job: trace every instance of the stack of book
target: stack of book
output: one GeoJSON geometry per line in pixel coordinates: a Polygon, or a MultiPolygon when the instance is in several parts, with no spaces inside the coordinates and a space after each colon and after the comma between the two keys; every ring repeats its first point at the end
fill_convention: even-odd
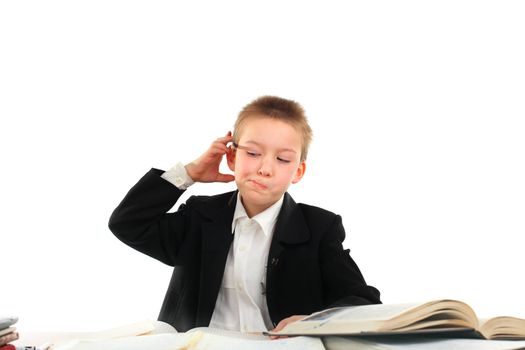
{"type": "Polygon", "coordinates": [[[0,316],[0,350],[14,350],[15,346],[9,343],[13,342],[19,338],[19,335],[16,329],[13,325],[18,321],[18,317],[4,317],[0,316]]]}

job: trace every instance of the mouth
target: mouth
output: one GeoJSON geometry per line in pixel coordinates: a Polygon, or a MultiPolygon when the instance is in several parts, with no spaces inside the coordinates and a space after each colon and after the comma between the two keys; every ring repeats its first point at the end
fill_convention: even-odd
{"type": "Polygon", "coordinates": [[[256,180],[249,180],[249,183],[253,184],[251,185],[258,189],[264,190],[268,189],[268,186],[263,183],[256,180]]]}

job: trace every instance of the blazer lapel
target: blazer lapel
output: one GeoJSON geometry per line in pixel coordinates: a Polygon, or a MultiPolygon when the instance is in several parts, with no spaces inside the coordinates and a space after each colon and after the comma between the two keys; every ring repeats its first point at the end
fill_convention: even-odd
{"type": "Polygon", "coordinates": [[[277,274],[278,274],[281,256],[286,253],[286,247],[290,245],[304,243],[310,240],[311,234],[307,225],[303,214],[299,207],[288,193],[285,193],[283,204],[277,220],[273,237],[268,256],[266,276],[266,294],[268,309],[275,327],[280,320],[282,311],[276,308],[280,305],[278,301],[281,297],[279,294],[279,288],[277,274]]]}
{"type": "Polygon", "coordinates": [[[279,259],[284,249],[286,244],[300,244],[309,240],[311,236],[303,215],[297,204],[287,192],[286,192],[284,196],[283,204],[277,220],[272,241],[269,252],[267,264],[268,268],[268,276],[270,275],[273,268],[279,264],[279,259]]]}
{"type": "Polygon", "coordinates": [[[202,246],[200,279],[199,298],[197,316],[197,326],[207,326],[211,319],[215,307],[215,303],[219,292],[223,276],[225,265],[230,247],[233,240],[233,235],[231,232],[231,225],[236,202],[237,191],[219,201],[212,208],[208,207],[204,215],[209,217],[210,221],[202,223],[202,246]]]}

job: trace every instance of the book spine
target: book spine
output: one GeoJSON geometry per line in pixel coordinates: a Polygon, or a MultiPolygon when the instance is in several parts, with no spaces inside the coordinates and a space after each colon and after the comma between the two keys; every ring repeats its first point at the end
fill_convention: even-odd
{"type": "Polygon", "coordinates": [[[0,350],[17,350],[15,346],[11,344],[8,344],[0,346],[0,350]]]}
{"type": "Polygon", "coordinates": [[[14,332],[10,333],[0,336],[0,346],[6,345],[7,344],[18,339],[19,337],[19,336],[18,332],[14,332]]]}

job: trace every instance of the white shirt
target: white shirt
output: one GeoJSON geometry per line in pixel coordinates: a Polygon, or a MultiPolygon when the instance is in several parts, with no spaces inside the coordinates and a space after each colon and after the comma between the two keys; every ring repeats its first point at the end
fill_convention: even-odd
{"type": "Polygon", "coordinates": [[[266,301],[266,265],[270,246],[277,217],[282,205],[283,197],[269,208],[250,219],[247,215],[238,194],[236,207],[232,223],[232,232],[234,239],[229,251],[226,263],[222,282],[212,318],[210,323],[210,327],[247,332],[256,332],[265,331],[273,328],[266,301]]]}
{"type": "MultiPolygon", "coordinates": [[[[234,239],[229,251],[219,292],[209,327],[245,332],[257,332],[269,330],[274,327],[270,317],[266,301],[266,267],[269,250],[277,218],[283,203],[284,195],[273,205],[250,219],[247,214],[238,193],[236,206],[232,222],[232,232],[234,239]]],[[[188,177],[183,166],[179,164],[161,176],[181,189],[187,188],[191,183],[180,180],[188,177]],[[171,179],[177,179],[176,183],[171,179]]]]}

